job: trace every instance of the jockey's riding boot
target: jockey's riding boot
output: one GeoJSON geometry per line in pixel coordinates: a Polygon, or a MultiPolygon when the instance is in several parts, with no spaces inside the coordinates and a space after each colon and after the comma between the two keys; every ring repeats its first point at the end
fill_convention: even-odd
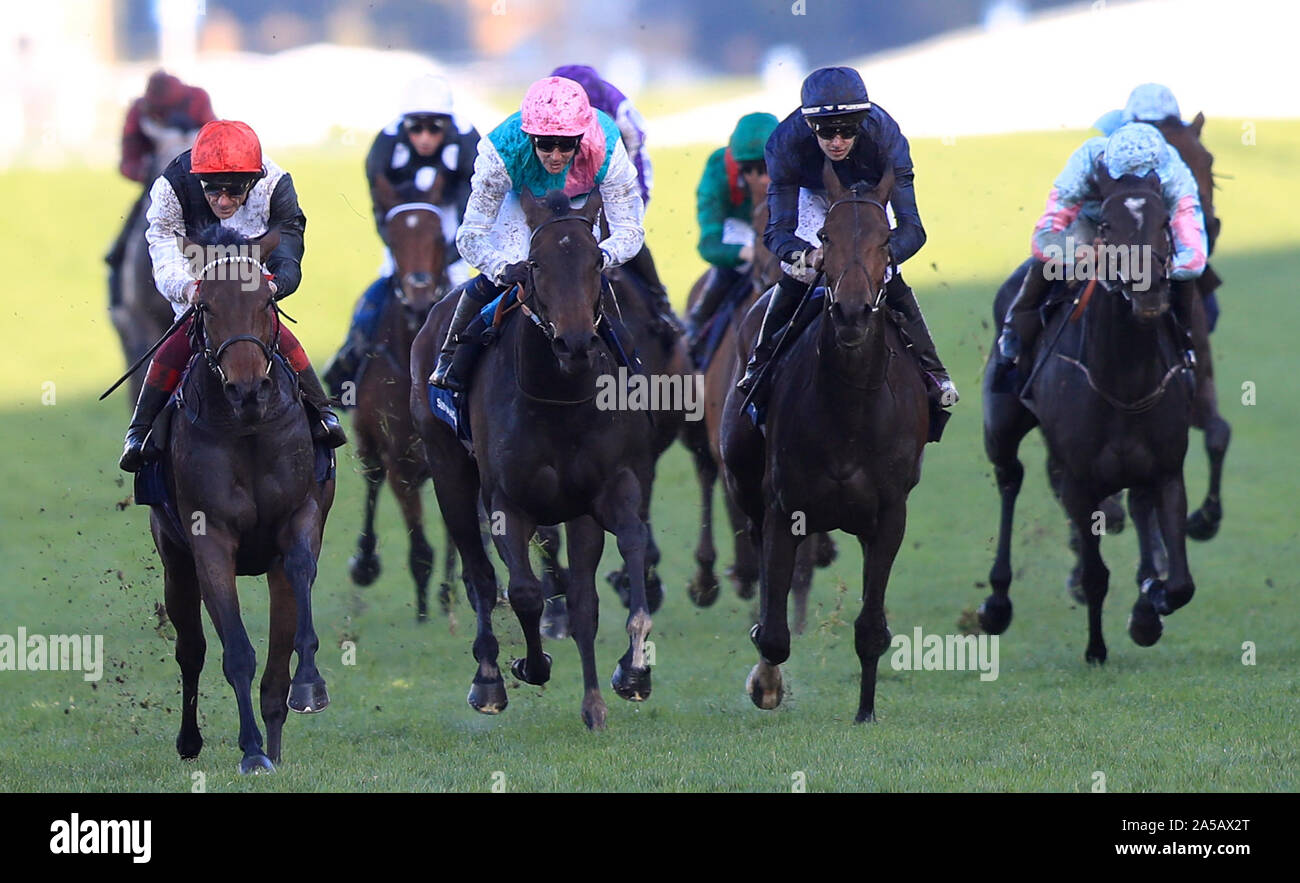
{"type": "Polygon", "coordinates": [[[998,344],[998,360],[1005,365],[1015,364],[1021,378],[1027,377],[1037,336],[1041,330],[1040,307],[1052,284],[1045,276],[1045,262],[1034,260],[1026,273],[1020,289],[1007,310],[998,344]]]}
{"type": "Polygon", "coordinates": [[[472,280],[464,284],[435,367],[429,378],[430,384],[456,392],[466,392],[465,382],[479,348],[464,332],[485,305],[475,295],[478,286],[472,280]],[[457,359],[458,350],[466,348],[466,356],[457,359]]]}
{"type": "Polygon", "coordinates": [[[685,332],[670,303],[666,289],[660,280],[655,263],[648,247],[644,243],[639,252],[626,264],[636,272],[645,283],[652,300],[652,309],[656,317],[657,330],[661,335],[674,336],[685,332]]]}
{"type": "Polygon", "coordinates": [[[171,391],[143,383],[140,394],[126,434],[124,451],[119,461],[119,467],[124,471],[137,473],[146,463],[145,450],[145,443],[155,419],[170,398],[171,391]]]}
{"type": "Polygon", "coordinates": [[[809,286],[788,275],[783,275],[780,281],[772,290],[754,350],[749,359],[744,376],[736,383],[736,390],[748,394],[774,353],[778,331],[791,321],[809,286]]]}
{"type": "Polygon", "coordinates": [[[347,436],[337,416],[333,411],[330,403],[312,366],[308,364],[297,376],[304,400],[316,410],[320,419],[317,425],[312,426],[312,436],[314,440],[327,442],[330,447],[337,448],[347,443],[347,436]]]}
{"type": "Polygon", "coordinates": [[[903,317],[904,328],[921,368],[932,377],[936,385],[929,393],[942,407],[948,407],[959,401],[959,394],[946,369],[938,357],[934,343],[913,292],[903,280],[900,273],[896,271],[885,287],[885,300],[888,306],[903,317]]]}
{"type": "Polygon", "coordinates": [[[734,268],[715,266],[710,271],[706,285],[698,300],[688,313],[686,320],[686,329],[689,342],[692,347],[697,345],[707,323],[718,310],[730,289],[736,284],[739,274],[734,268]]]}

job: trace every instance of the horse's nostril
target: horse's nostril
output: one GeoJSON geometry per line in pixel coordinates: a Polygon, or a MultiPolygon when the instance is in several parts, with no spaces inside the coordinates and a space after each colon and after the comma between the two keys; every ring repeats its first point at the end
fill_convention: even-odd
{"type": "Polygon", "coordinates": [[[235,401],[240,398],[240,394],[236,384],[227,381],[223,386],[223,390],[228,399],[235,401]]]}
{"type": "Polygon", "coordinates": [[[568,354],[570,350],[567,342],[562,337],[556,337],[553,341],[553,347],[556,353],[562,355],[568,354]]]}

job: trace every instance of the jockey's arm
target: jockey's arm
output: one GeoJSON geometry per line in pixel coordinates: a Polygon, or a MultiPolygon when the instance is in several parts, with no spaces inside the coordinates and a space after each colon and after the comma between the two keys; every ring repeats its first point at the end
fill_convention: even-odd
{"type": "Polygon", "coordinates": [[[890,118],[890,125],[886,130],[889,143],[885,145],[894,167],[895,182],[889,197],[889,204],[894,212],[896,227],[891,234],[890,245],[891,255],[895,265],[900,265],[919,251],[926,241],[926,234],[922,224],[917,205],[914,187],[914,173],[908,141],[890,118]]]}
{"type": "Polygon", "coordinates": [[[622,141],[636,172],[643,202],[648,203],[653,184],[653,173],[650,159],[644,148],[645,140],[645,120],[629,99],[625,99],[616,110],[615,121],[620,132],[622,141]]]}
{"type": "Polygon", "coordinates": [[[479,144],[471,185],[471,193],[456,236],[456,244],[461,258],[496,282],[508,262],[498,256],[491,240],[491,232],[503,202],[512,185],[503,161],[489,139],[483,139],[479,144]]]}
{"type": "Polygon", "coordinates": [[[149,163],[149,158],[153,151],[153,144],[141,128],[139,103],[135,102],[129,110],[124,125],[121,141],[121,159],[119,170],[123,176],[138,183],[144,183],[149,163]]]}
{"type": "Polygon", "coordinates": [[[730,197],[725,167],[724,153],[721,148],[709,160],[697,190],[697,220],[700,230],[697,250],[701,257],[712,266],[735,267],[741,263],[740,253],[741,245],[723,242],[723,234],[730,207],[730,197]]]}
{"type": "Polygon", "coordinates": [[[620,139],[615,145],[607,173],[599,188],[602,198],[604,216],[607,222],[610,235],[599,244],[605,255],[605,268],[618,267],[635,257],[644,245],[644,230],[643,223],[644,209],[637,174],[620,139]]]}
{"type": "MultiPolygon", "coordinates": [[[[786,263],[796,263],[800,254],[815,246],[797,236],[799,188],[797,180],[786,180],[784,175],[772,172],[767,193],[769,220],[763,235],[763,241],[768,250],[786,263]]],[[[767,157],[768,170],[775,170],[774,157],[770,152],[767,157]]]]}
{"type": "Polygon", "coordinates": [[[146,215],[148,224],[145,236],[148,244],[155,286],[166,299],[176,304],[186,305],[195,283],[189,262],[181,250],[185,227],[183,212],[178,198],[170,183],[162,175],[154,181],[150,191],[151,203],[146,215]]]}
{"type": "Polygon", "coordinates": [[[276,300],[282,300],[296,291],[301,282],[301,262],[304,252],[304,235],[306,219],[298,203],[296,192],[290,175],[286,171],[276,184],[271,196],[268,228],[279,229],[279,243],[264,262],[269,272],[273,274],[276,288],[276,300]]]}
{"type": "Polygon", "coordinates": [[[1189,168],[1174,150],[1170,149],[1166,161],[1159,170],[1164,198],[1169,212],[1174,245],[1170,278],[1176,280],[1195,279],[1203,273],[1207,264],[1208,240],[1197,184],[1189,168]]]}
{"type": "MultiPolygon", "coordinates": [[[[1031,247],[1034,257],[1040,261],[1063,260],[1067,267],[1073,265],[1075,258],[1073,251],[1066,253],[1066,238],[1086,199],[1094,187],[1092,180],[1097,159],[1103,154],[1106,142],[1105,137],[1096,137],[1088,140],[1071,155],[1062,171],[1055,180],[1043,213],[1035,226],[1031,239],[1031,247]]],[[[1081,247],[1092,243],[1075,243],[1081,247]]]]}

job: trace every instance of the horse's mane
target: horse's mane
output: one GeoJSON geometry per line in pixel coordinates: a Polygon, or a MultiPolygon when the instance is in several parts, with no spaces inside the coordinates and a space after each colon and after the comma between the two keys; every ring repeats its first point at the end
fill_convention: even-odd
{"type": "Polygon", "coordinates": [[[200,246],[237,246],[251,244],[257,237],[250,238],[244,236],[236,231],[223,226],[219,223],[213,223],[200,229],[191,241],[200,246]]]}

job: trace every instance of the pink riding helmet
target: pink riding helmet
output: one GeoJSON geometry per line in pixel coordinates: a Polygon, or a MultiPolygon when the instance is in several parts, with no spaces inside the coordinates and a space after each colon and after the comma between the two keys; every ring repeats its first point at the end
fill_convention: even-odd
{"type": "Polygon", "coordinates": [[[580,84],[570,79],[553,76],[537,81],[528,88],[521,105],[521,128],[526,133],[534,135],[574,136],[585,133],[594,121],[594,112],[585,91],[580,84]]]}

